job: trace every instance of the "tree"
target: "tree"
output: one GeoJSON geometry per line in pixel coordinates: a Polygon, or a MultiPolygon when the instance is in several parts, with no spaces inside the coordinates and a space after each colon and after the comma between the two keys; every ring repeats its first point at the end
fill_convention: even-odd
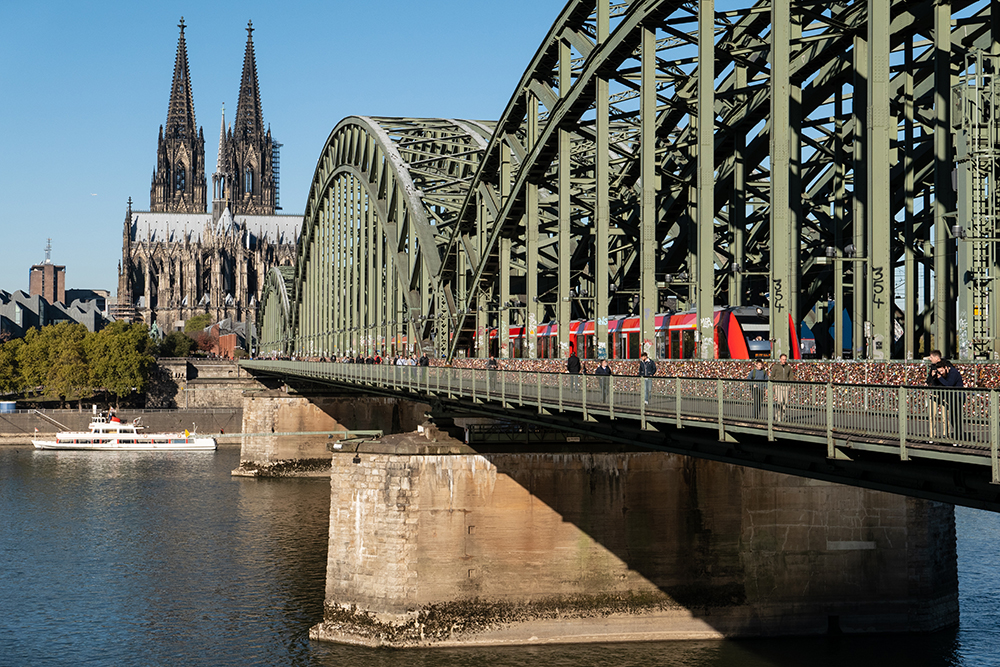
{"type": "Polygon", "coordinates": [[[86,356],[84,352],[84,342],[90,334],[83,324],[63,322],[38,329],[33,328],[28,331],[16,353],[20,387],[28,392],[54,396],[63,400],[78,393],[89,386],[86,356]]]}
{"type": "Polygon", "coordinates": [[[18,392],[23,389],[23,381],[18,360],[19,349],[24,345],[23,339],[14,339],[4,342],[0,347],[0,392],[7,393],[18,392]]]}
{"type": "Polygon", "coordinates": [[[172,331],[160,342],[157,348],[157,355],[165,357],[184,357],[188,356],[195,342],[191,337],[180,331],[172,331]]]}
{"type": "Polygon", "coordinates": [[[59,344],[55,352],[55,357],[49,368],[47,376],[46,393],[57,398],[64,403],[69,399],[76,398],[82,402],[84,394],[89,394],[91,375],[85,352],[85,343],[88,333],[84,327],[83,332],[68,332],[59,338],[59,344]]]}
{"type": "Polygon", "coordinates": [[[212,323],[212,316],[206,312],[195,316],[193,316],[186,321],[184,331],[189,334],[196,332],[202,331],[212,323]]]}
{"type": "Polygon", "coordinates": [[[119,321],[113,323],[89,339],[88,344],[87,355],[90,360],[91,378],[94,386],[103,387],[115,395],[118,400],[134,391],[140,393],[145,391],[148,382],[149,370],[155,361],[150,353],[152,343],[144,323],[129,324],[119,321]]]}
{"type": "Polygon", "coordinates": [[[203,330],[194,334],[194,342],[198,350],[207,353],[217,349],[218,341],[218,336],[212,332],[203,330]]]}

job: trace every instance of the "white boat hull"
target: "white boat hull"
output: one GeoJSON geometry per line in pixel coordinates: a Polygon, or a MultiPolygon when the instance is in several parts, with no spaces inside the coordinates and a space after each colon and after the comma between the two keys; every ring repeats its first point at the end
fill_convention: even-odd
{"type": "Polygon", "coordinates": [[[139,418],[130,423],[122,421],[113,415],[109,419],[98,413],[95,405],[94,414],[88,432],[58,432],[55,440],[32,440],[34,447],[41,450],[141,451],[215,451],[217,446],[214,438],[197,437],[186,430],[182,433],[144,433],[144,427],[139,425],[139,418]]]}
{"type": "Polygon", "coordinates": [[[31,440],[34,447],[40,450],[81,450],[104,451],[213,451],[217,449],[217,444],[214,438],[186,438],[182,436],[160,439],[156,438],[128,439],[132,441],[121,442],[117,439],[112,439],[101,441],[94,441],[89,434],[80,434],[84,437],[74,439],[42,440],[31,440]]]}

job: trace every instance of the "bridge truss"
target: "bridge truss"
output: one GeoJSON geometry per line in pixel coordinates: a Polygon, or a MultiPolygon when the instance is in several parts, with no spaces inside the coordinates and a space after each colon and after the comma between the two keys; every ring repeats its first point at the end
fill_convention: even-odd
{"type": "MultiPolygon", "coordinates": [[[[697,309],[700,339],[711,340],[715,305],[757,305],[769,308],[774,352],[789,351],[788,319],[835,332],[821,353],[839,357],[845,349],[844,323],[850,318],[855,358],[916,358],[934,347],[969,357],[996,358],[1000,352],[1000,306],[993,284],[998,277],[997,108],[998,27],[986,0],[863,0],[831,2],[768,0],[736,8],[729,2],[571,0],[556,19],[496,123],[435,119],[346,118],[334,129],[321,152],[309,196],[294,278],[286,291],[287,313],[269,316],[282,300],[264,302],[262,352],[323,356],[420,349],[444,356],[488,356],[493,329],[501,356],[541,357],[535,334],[544,323],[595,320],[597,347],[607,349],[609,315],[634,314],[640,321],[642,346],[653,352],[655,314],[668,309],[697,309]],[[525,346],[515,350],[508,339],[509,326],[525,327],[525,346]]],[[[558,327],[558,357],[569,352],[569,326],[558,327]]]]}

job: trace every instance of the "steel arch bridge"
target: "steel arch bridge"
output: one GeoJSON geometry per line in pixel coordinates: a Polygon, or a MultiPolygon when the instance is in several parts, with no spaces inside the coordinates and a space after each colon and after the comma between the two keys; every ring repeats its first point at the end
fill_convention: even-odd
{"type": "MultiPolygon", "coordinates": [[[[774,353],[789,351],[789,321],[833,329],[826,353],[838,357],[845,349],[844,323],[852,323],[853,357],[914,358],[937,346],[953,356],[995,358],[1000,354],[1000,305],[997,214],[1000,33],[989,0],[863,0],[831,2],[768,0],[731,9],[732,2],[571,0],[557,17],[496,122],[352,117],[339,122],[323,148],[312,181],[292,283],[274,278],[274,297],[263,301],[261,350],[308,357],[422,349],[446,357],[488,355],[493,330],[502,356],[542,357],[535,335],[544,323],[558,322],[559,357],[568,352],[570,320],[593,319],[598,348],[607,348],[609,315],[637,314],[643,349],[653,351],[655,315],[666,308],[697,310],[697,338],[712,341],[713,309],[721,305],[767,306],[774,353]],[[523,327],[525,346],[514,350],[507,340],[511,326],[523,327]]],[[[713,356],[712,345],[700,345],[702,356],[713,356]]]]}

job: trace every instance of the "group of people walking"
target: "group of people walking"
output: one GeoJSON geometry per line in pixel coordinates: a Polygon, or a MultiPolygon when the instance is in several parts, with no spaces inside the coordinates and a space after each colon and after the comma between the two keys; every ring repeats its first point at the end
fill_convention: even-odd
{"type": "MultiPolygon", "coordinates": [[[[747,378],[750,383],[752,412],[754,418],[760,418],[764,413],[767,382],[778,383],[774,385],[775,420],[785,420],[787,413],[787,408],[790,392],[790,384],[794,381],[795,369],[788,361],[787,354],[781,354],[778,361],[771,366],[770,373],[766,367],[764,360],[759,359],[754,362],[754,367],[747,378]]],[[[642,380],[642,400],[647,406],[653,394],[653,378],[658,370],[655,363],[645,352],[640,355],[637,374],[642,380]]],[[[598,377],[601,394],[601,401],[607,403],[609,394],[610,378],[613,374],[608,359],[602,359],[593,374],[598,377]]],[[[566,372],[574,376],[586,373],[586,368],[572,349],[566,362],[566,372]]],[[[575,391],[579,389],[579,381],[575,376],[571,381],[571,388],[575,391]]]]}
{"type": "MultiPolygon", "coordinates": [[[[750,388],[750,418],[763,419],[766,415],[768,384],[771,388],[774,421],[786,421],[789,417],[789,406],[793,385],[796,379],[796,369],[785,354],[781,354],[776,362],[769,365],[762,359],[754,360],[752,369],[746,378],[750,388]]],[[[964,428],[962,416],[966,396],[961,392],[948,392],[941,391],[931,393],[928,398],[929,416],[929,436],[932,441],[936,438],[964,439],[964,428]]],[[[936,389],[960,389],[965,386],[961,374],[953,364],[942,356],[940,351],[934,350],[927,356],[930,364],[926,381],[927,386],[936,389]]],[[[653,394],[653,378],[657,372],[656,363],[643,352],[639,360],[637,374],[641,379],[643,403],[648,404],[653,394]]],[[[598,379],[602,403],[607,403],[610,393],[610,383],[613,372],[607,359],[602,359],[593,373],[598,379]]],[[[566,365],[566,372],[572,375],[571,388],[575,391],[579,391],[579,375],[587,372],[586,366],[571,349],[566,365]]]]}
{"type": "Polygon", "coordinates": [[[365,356],[359,355],[355,357],[348,355],[340,359],[341,363],[373,364],[378,365],[382,364],[402,366],[414,366],[427,367],[430,365],[428,356],[425,353],[418,357],[416,354],[408,355],[400,355],[393,357],[388,357],[384,360],[377,352],[372,355],[365,356]]]}
{"type": "Polygon", "coordinates": [[[764,360],[760,359],[755,360],[754,367],[747,378],[751,385],[752,418],[757,419],[763,418],[766,401],[767,381],[773,382],[774,406],[774,419],[778,421],[786,420],[791,385],[795,378],[795,367],[788,363],[788,358],[786,354],[781,354],[777,363],[771,365],[770,371],[766,368],[764,360]]]}

